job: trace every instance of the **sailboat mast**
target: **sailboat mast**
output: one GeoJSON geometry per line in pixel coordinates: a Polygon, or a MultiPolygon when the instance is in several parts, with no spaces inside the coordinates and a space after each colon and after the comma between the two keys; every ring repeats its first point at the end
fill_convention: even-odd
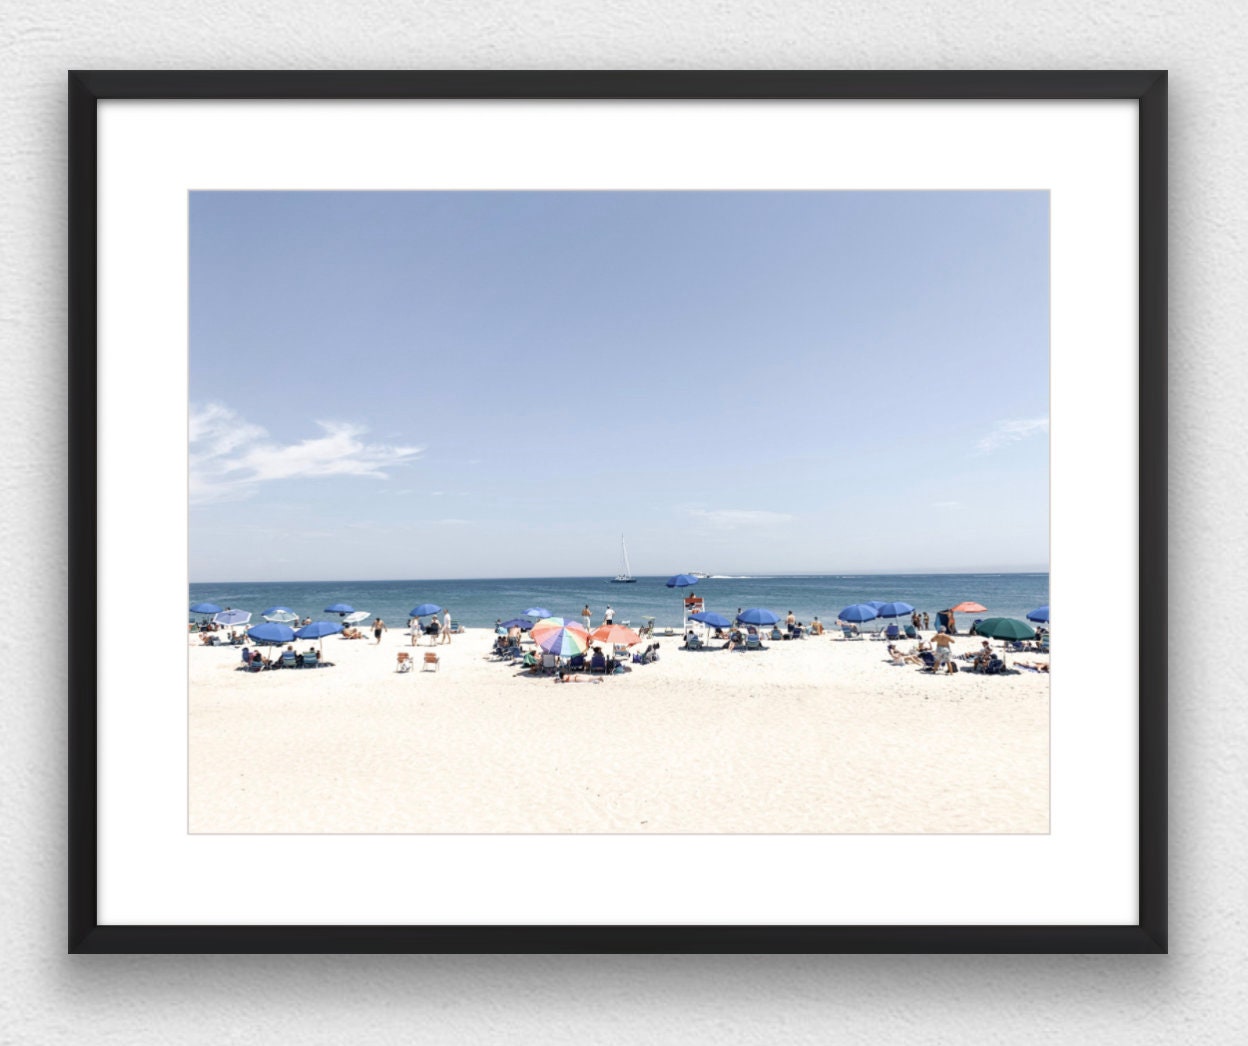
{"type": "Polygon", "coordinates": [[[631,570],[627,554],[627,550],[623,533],[621,535],[621,544],[624,569],[624,577],[631,577],[631,570]]]}

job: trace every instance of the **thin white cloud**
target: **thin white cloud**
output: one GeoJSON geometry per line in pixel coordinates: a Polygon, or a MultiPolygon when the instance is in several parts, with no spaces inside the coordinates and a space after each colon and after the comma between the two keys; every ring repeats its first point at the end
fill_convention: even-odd
{"type": "Polygon", "coordinates": [[[721,509],[712,510],[700,509],[688,509],[689,516],[706,524],[723,529],[737,529],[742,527],[775,525],[788,522],[793,519],[792,514],[763,510],[721,509]]]}
{"type": "Polygon", "coordinates": [[[1021,441],[1042,433],[1047,433],[1049,428],[1049,419],[1045,417],[1025,419],[1009,419],[998,422],[990,433],[979,440],[976,445],[977,451],[982,454],[988,454],[1007,444],[1021,441]]]}
{"type": "Polygon", "coordinates": [[[423,452],[421,447],[364,443],[365,428],[349,422],[317,421],[322,434],[286,445],[272,440],[266,430],[240,417],[234,410],[218,403],[191,407],[189,431],[190,498],[192,504],[244,498],[251,495],[262,483],[295,478],[339,476],[358,476],[387,479],[389,469],[411,462],[423,452]]]}
{"type": "Polygon", "coordinates": [[[939,501],[932,503],[932,507],[937,509],[948,510],[956,509],[961,507],[961,501],[950,500],[948,501],[939,501]]]}

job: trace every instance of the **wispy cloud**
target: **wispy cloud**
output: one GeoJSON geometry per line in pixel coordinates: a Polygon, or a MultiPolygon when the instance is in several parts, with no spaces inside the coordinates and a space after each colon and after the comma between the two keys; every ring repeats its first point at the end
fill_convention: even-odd
{"type": "Polygon", "coordinates": [[[981,454],[988,454],[1008,444],[1021,441],[1042,433],[1047,433],[1049,428],[1049,419],[1045,417],[1024,419],[1009,419],[998,422],[991,432],[976,442],[976,450],[981,454]]]}
{"type": "Polygon", "coordinates": [[[944,510],[951,510],[960,508],[962,503],[960,501],[952,500],[946,501],[939,501],[931,503],[933,508],[944,510]]]}
{"type": "Polygon", "coordinates": [[[763,510],[723,509],[710,510],[695,508],[686,511],[689,516],[711,526],[723,529],[735,529],[754,526],[767,526],[790,522],[793,518],[792,514],[763,510]]]}
{"type": "Polygon", "coordinates": [[[423,452],[423,447],[364,443],[365,427],[350,422],[318,421],[319,435],[286,445],[273,440],[264,428],[247,421],[230,408],[218,403],[191,406],[189,430],[190,499],[193,504],[249,497],[261,484],[284,479],[337,476],[357,476],[388,479],[388,470],[416,459],[423,452]]]}

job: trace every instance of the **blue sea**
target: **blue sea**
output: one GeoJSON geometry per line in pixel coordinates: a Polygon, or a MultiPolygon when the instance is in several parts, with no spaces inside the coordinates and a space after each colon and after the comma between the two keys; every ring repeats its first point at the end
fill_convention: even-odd
{"type": "MultiPolygon", "coordinates": [[[[1049,573],[995,574],[923,574],[712,577],[684,590],[666,588],[666,577],[639,577],[634,584],[613,583],[603,577],[569,578],[373,581],[192,583],[188,603],[209,602],[251,612],[256,623],[264,610],[276,605],[290,607],[303,617],[337,620],[322,609],[338,602],[383,618],[389,627],[405,627],[410,610],[422,603],[433,603],[450,610],[454,620],[466,627],[492,627],[497,619],[507,620],[537,606],[553,614],[576,619],[587,602],[597,625],[609,603],[617,623],[630,622],[636,627],[652,616],[659,627],[680,624],[683,597],[693,592],[704,599],[706,609],[733,617],[739,608],[766,607],[783,617],[791,610],[804,622],[817,615],[827,624],[848,604],[874,600],[906,602],[934,617],[937,611],[970,599],[988,608],[981,616],[1020,617],[1049,602],[1049,573]]],[[[959,615],[960,628],[971,623],[959,615]]]]}

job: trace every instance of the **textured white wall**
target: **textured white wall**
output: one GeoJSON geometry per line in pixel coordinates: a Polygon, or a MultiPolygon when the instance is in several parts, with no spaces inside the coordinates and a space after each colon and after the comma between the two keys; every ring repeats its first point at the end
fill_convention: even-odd
{"type": "MultiPolygon", "coordinates": [[[[84,4],[0,0],[0,395],[6,432],[0,478],[0,590],[6,610],[22,605],[57,628],[65,591],[65,72],[67,68],[1169,68],[1171,72],[1171,442],[1172,612],[1195,613],[1212,597],[1230,620],[1245,603],[1245,458],[1237,415],[1248,389],[1245,154],[1248,45],[1243,4],[1218,0],[1112,0],[1091,6],[1067,0],[793,0],[750,3],[714,0],[476,2],[157,0],[84,4]]],[[[923,958],[380,958],[69,958],[64,955],[65,673],[55,652],[40,666],[48,648],[14,632],[0,637],[0,884],[0,1040],[7,1042],[349,1042],[428,1041],[467,1046],[488,1037],[551,1043],[987,1042],[1222,1043],[1248,1037],[1245,985],[1245,676],[1237,637],[1182,636],[1172,646],[1172,955],[1158,957],[923,958]]]]}

